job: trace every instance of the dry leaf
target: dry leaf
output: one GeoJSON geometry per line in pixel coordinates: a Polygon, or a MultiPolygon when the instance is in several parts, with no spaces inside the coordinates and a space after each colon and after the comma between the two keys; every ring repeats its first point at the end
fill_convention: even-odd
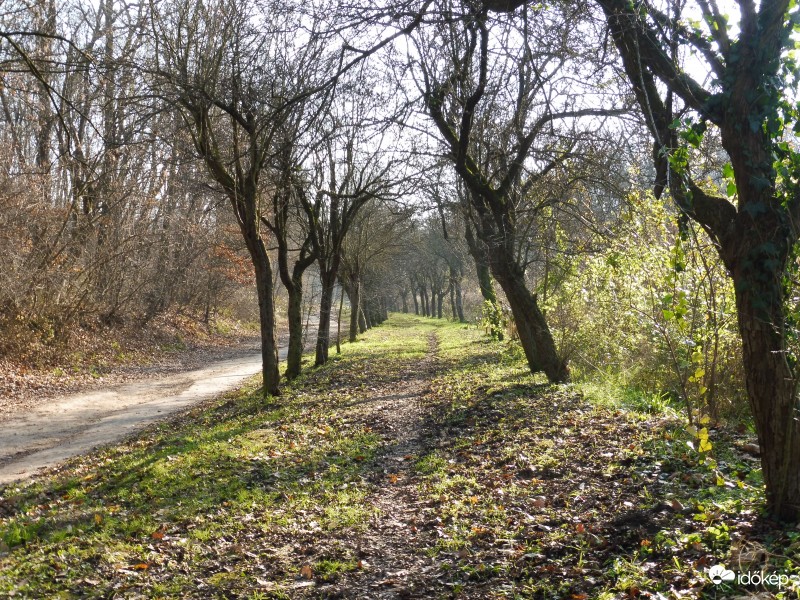
{"type": "Polygon", "coordinates": [[[306,579],[313,579],[313,570],[311,566],[309,565],[305,565],[301,568],[300,572],[300,576],[306,579]]]}

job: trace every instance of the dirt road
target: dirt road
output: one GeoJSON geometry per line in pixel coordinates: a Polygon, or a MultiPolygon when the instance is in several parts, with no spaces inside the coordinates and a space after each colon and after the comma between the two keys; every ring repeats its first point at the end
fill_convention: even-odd
{"type": "MultiPolygon", "coordinates": [[[[200,369],[111,387],[105,390],[70,395],[38,407],[24,414],[0,423],[0,484],[31,477],[39,469],[55,465],[69,458],[88,451],[95,447],[113,442],[144,426],[197,403],[234,388],[246,378],[257,373],[261,365],[261,353],[251,353],[230,359],[218,361],[200,369]]],[[[281,358],[285,358],[286,350],[281,348],[281,358]]]]}

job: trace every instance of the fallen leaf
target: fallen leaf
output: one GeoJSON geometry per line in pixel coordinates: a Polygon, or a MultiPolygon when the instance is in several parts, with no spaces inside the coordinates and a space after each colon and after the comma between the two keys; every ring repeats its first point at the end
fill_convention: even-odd
{"type": "Polygon", "coordinates": [[[313,570],[311,566],[309,565],[305,565],[301,568],[300,573],[301,578],[310,579],[308,580],[313,579],[313,570]]]}

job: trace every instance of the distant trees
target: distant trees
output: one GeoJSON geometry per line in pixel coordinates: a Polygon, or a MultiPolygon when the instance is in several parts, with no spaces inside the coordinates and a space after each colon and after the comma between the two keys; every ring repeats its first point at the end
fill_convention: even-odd
{"type": "Polygon", "coordinates": [[[15,345],[32,343],[38,356],[46,356],[49,348],[63,346],[76,326],[148,321],[178,305],[212,312],[223,289],[231,284],[227,268],[220,264],[223,250],[238,251],[224,227],[217,227],[217,215],[209,190],[192,183],[192,166],[179,165],[165,138],[182,139],[171,116],[154,114],[141,95],[144,80],[137,65],[146,42],[141,35],[147,12],[145,5],[125,6],[110,1],[91,4],[46,0],[31,3],[5,2],[0,9],[0,169],[0,219],[5,233],[0,239],[0,249],[6,258],[1,272],[0,321],[6,351],[21,351],[15,345]]]}
{"type": "Polygon", "coordinates": [[[370,123],[379,98],[366,88],[366,81],[356,82],[357,95],[340,104],[334,104],[326,122],[327,136],[311,166],[318,180],[314,197],[302,196],[303,205],[313,224],[310,231],[310,238],[316,254],[321,287],[318,332],[315,353],[315,366],[324,364],[328,361],[330,342],[330,327],[334,288],[340,273],[345,241],[360,212],[369,202],[392,199],[397,193],[396,177],[400,166],[388,154],[383,144],[383,134],[380,123],[370,123]]]}

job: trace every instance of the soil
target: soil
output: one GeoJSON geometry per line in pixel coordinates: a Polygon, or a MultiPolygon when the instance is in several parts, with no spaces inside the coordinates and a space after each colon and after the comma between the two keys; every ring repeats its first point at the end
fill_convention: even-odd
{"type": "Polygon", "coordinates": [[[254,347],[231,350],[192,354],[176,365],[161,364],[156,367],[140,368],[137,372],[138,380],[57,398],[28,399],[5,412],[0,437],[0,484],[30,477],[38,471],[102,445],[117,441],[151,423],[236,387],[246,378],[260,372],[262,355],[254,347]],[[185,371],[186,365],[204,363],[204,367],[185,371]]]}

